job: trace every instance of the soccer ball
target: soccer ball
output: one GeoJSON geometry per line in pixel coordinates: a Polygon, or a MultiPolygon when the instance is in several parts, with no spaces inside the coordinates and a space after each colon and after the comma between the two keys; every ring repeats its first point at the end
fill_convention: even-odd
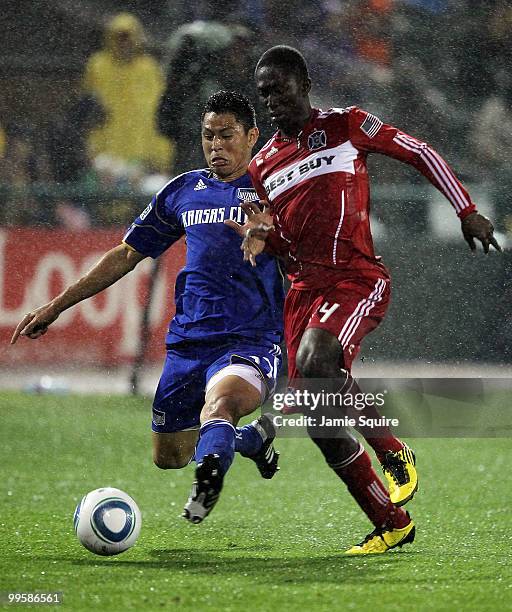
{"type": "Polygon", "coordinates": [[[106,487],[97,489],[86,494],[77,506],[74,515],[74,528],[78,539],[82,545],[90,551],[98,555],[109,556],[119,554],[134,545],[139,535],[141,527],[141,513],[136,503],[128,494],[117,488],[106,487]]]}

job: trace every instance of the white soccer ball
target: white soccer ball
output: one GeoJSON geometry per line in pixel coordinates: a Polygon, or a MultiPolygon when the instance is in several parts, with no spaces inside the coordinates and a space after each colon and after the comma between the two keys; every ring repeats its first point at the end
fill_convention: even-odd
{"type": "Polygon", "coordinates": [[[74,526],[77,537],[81,544],[90,551],[98,555],[109,556],[119,554],[134,545],[139,535],[141,527],[141,513],[136,503],[128,494],[117,488],[106,487],[94,490],[85,495],[76,508],[74,515],[74,526]]]}

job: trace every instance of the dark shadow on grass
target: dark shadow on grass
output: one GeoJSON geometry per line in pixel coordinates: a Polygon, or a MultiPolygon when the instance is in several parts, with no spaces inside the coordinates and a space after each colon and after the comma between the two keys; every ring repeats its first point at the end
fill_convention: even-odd
{"type": "Polygon", "coordinates": [[[154,550],[149,553],[155,560],[141,560],[118,557],[118,558],[65,559],[75,566],[107,566],[126,569],[166,569],[191,575],[218,575],[233,576],[238,574],[252,580],[256,583],[270,584],[303,583],[331,583],[335,584],[360,583],[382,583],[383,573],[375,573],[376,565],[410,563],[418,553],[411,551],[402,551],[390,553],[384,557],[380,555],[371,557],[358,558],[345,556],[341,553],[314,557],[304,556],[287,558],[267,557],[253,557],[238,553],[244,549],[238,547],[228,549],[229,557],[218,555],[223,551],[214,551],[179,549],[154,550]]]}
{"type": "MultiPolygon", "coordinates": [[[[382,585],[391,576],[396,577],[400,571],[400,584],[431,587],[434,575],[437,584],[453,585],[453,574],[444,575],[441,568],[432,573],[432,555],[416,550],[402,550],[392,551],[384,555],[360,556],[344,556],[342,552],[320,556],[266,557],[246,556],[239,547],[221,550],[169,549],[154,549],[147,554],[155,559],[133,559],[121,556],[110,558],[92,555],[88,557],[42,555],[33,557],[34,560],[55,561],[69,564],[71,568],[97,569],[102,572],[109,571],[112,577],[118,571],[123,573],[144,570],[171,570],[174,576],[183,575],[202,577],[220,576],[239,576],[264,585],[310,584],[357,585],[382,585]]],[[[498,578],[495,567],[482,567],[478,574],[458,572],[457,582],[476,582],[489,585],[497,582],[498,578]]],[[[449,564],[454,562],[452,554],[438,559],[449,564]]],[[[254,545],[251,549],[262,549],[254,545]]]]}

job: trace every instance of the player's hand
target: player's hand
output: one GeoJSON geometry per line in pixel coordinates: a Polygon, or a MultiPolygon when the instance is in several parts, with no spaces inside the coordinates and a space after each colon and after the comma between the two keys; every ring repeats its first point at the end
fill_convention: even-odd
{"type": "Polygon", "coordinates": [[[249,261],[252,266],[256,266],[256,256],[260,254],[265,248],[265,241],[269,231],[274,228],[272,216],[264,209],[267,202],[261,201],[261,209],[256,203],[248,203],[240,204],[247,216],[247,220],[245,224],[241,225],[231,220],[226,220],[225,224],[235,230],[243,239],[241,249],[244,255],[244,261],[249,261]]]}
{"type": "Polygon", "coordinates": [[[60,313],[55,311],[55,308],[50,303],[40,307],[33,311],[26,314],[16,328],[10,342],[11,345],[15,344],[20,335],[28,337],[32,339],[36,339],[43,335],[47,332],[48,328],[58,317],[60,313]]]}
{"type": "Polygon", "coordinates": [[[502,250],[496,239],[493,237],[494,228],[489,219],[477,212],[473,212],[463,219],[461,223],[461,228],[465,239],[468,243],[472,251],[476,251],[475,238],[481,241],[483,247],[484,253],[488,253],[491,244],[497,251],[501,252],[502,250]]]}

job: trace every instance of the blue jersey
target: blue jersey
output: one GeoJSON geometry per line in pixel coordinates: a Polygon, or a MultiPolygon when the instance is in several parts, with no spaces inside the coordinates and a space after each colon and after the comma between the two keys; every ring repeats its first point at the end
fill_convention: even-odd
{"type": "Polygon", "coordinates": [[[176,314],[169,326],[166,342],[171,345],[184,340],[218,340],[232,335],[279,344],[282,339],[283,322],[282,317],[284,297],[283,278],[275,259],[265,254],[259,255],[256,268],[243,261],[240,237],[230,228],[224,224],[224,220],[231,219],[243,224],[246,217],[239,203],[258,199],[247,174],[231,182],[224,182],[210,176],[208,170],[195,170],[181,175],[172,180],[160,191],[127,231],[123,241],[141,254],[156,258],[185,234],[187,247],[186,265],[177,276],[175,290],[176,314]]]}

